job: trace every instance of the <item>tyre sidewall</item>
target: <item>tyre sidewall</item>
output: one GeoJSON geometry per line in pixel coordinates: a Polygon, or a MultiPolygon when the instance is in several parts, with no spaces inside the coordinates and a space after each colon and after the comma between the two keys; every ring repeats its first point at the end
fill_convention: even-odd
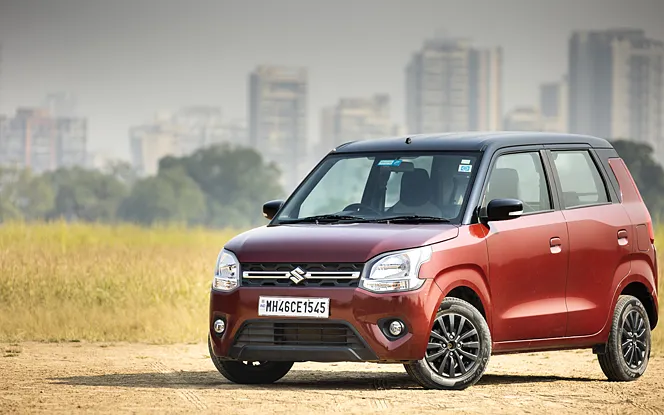
{"type": "Polygon", "coordinates": [[[293,362],[266,362],[263,365],[256,367],[249,366],[240,361],[232,360],[223,360],[214,355],[210,340],[208,337],[208,346],[212,362],[221,375],[232,382],[242,384],[268,384],[276,382],[288,373],[294,364],[293,362]]]}

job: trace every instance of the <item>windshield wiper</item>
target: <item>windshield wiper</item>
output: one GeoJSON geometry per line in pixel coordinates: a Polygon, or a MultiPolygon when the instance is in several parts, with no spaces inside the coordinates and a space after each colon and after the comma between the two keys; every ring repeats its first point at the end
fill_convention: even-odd
{"type": "Polygon", "coordinates": [[[295,219],[282,220],[279,222],[284,224],[303,223],[330,223],[342,221],[352,221],[363,222],[367,220],[357,216],[348,215],[328,214],[323,215],[318,215],[295,219]]]}
{"type": "Polygon", "coordinates": [[[374,219],[370,222],[407,223],[447,223],[451,221],[446,218],[437,217],[433,216],[409,215],[402,215],[398,216],[394,216],[382,218],[374,219]]]}

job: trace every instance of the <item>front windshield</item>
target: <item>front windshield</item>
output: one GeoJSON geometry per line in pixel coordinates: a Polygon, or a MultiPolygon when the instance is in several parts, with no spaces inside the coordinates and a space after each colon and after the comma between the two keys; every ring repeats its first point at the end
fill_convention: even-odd
{"type": "Polygon", "coordinates": [[[425,152],[416,153],[341,154],[328,156],[289,199],[274,223],[295,223],[309,219],[333,221],[380,220],[392,218],[425,218],[432,220],[459,222],[476,168],[478,153],[425,152]]]}

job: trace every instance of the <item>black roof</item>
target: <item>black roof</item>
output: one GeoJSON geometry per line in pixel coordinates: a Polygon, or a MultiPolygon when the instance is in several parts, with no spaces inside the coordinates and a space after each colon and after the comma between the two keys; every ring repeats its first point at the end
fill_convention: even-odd
{"type": "Polygon", "coordinates": [[[494,150],[499,148],[523,145],[544,144],[586,144],[594,148],[613,148],[607,140],[591,136],[568,134],[533,132],[462,132],[458,133],[424,134],[357,141],[343,144],[336,148],[334,152],[343,153],[385,151],[479,151],[494,150]],[[410,144],[406,143],[407,138],[410,138],[410,144]]]}

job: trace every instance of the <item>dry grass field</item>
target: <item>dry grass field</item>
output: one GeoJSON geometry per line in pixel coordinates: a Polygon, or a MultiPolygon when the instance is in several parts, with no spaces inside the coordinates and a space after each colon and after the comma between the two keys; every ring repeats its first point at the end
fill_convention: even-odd
{"type": "MultiPolygon", "coordinates": [[[[63,223],[31,224],[14,223],[0,226],[0,342],[41,341],[121,341],[155,343],[200,342],[205,341],[210,279],[218,251],[235,232],[175,227],[142,228],[128,225],[67,224],[63,223]]],[[[655,352],[664,353],[664,329],[660,326],[654,333],[655,352]]],[[[664,230],[658,233],[658,240],[664,241],[664,230]]]]}
{"type": "Polygon", "coordinates": [[[109,226],[105,225],[52,223],[48,224],[28,224],[14,223],[0,226],[0,342],[32,341],[135,341],[153,343],[200,342],[205,340],[210,280],[218,251],[234,233],[176,227],[158,227],[147,229],[129,225],[109,226]]]}
{"type": "MultiPolygon", "coordinates": [[[[660,323],[653,333],[653,350],[656,355],[664,355],[664,329],[662,328],[664,321],[664,310],[662,302],[662,291],[664,288],[664,275],[662,275],[662,270],[661,266],[663,257],[662,254],[664,250],[659,248],[658,253],[659,275],[659,281],[658,291],[660,304],[659,311],[660,318],[658,323],[660,323]]],[[[660,227],[656,233],[655,240],[656,238],[656,246],[658,241],[664,241],[664,228],[660,227]]]]}

